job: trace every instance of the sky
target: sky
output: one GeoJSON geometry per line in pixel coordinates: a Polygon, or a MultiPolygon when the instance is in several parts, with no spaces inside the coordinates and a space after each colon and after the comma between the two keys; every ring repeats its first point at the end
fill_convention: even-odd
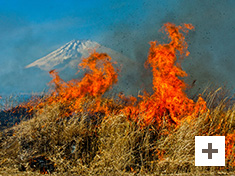
{"type": "Polygon", "coordinates": [[[0,0],[0,94],[25,93],[29,93],[35,91],[42,91],[46,85],[42,84],[41,75],[36,71],[31,71],[25,76],[25,66],[46,55],[68,42],[74,39],[83,40],[90,39],[119,52],[136,61],[141,65],[138,69],[138,73],[140,76],[140,81],[147,80],[151,81],[151,73],[145,70],[142,66],[147,57],[149,46],[149,42],[156,40],[161,41],[162,36],[159,30],[164,23],[171,22],[179,25],[183,23],[192,23],[195,27],[195,31],[190,32],[187,38],[189,42],[189,50],[191,54],[183,63],[183,68],[190,75],[186,80],[188,84],[196,80],[196,84],[195,91],[202,91],[204,87],[210,83],[217,85],[226,85],[233,90],[235,85],[235,71],[234,67],[235,63],[234,53],[235,39],[235,1],[231,0],[226,0],[222,1],[218,0],[167,0],[90,0],[52,0],[48,1],[44,0],[36,0],[32,1],[26,0],[0,0]]]}

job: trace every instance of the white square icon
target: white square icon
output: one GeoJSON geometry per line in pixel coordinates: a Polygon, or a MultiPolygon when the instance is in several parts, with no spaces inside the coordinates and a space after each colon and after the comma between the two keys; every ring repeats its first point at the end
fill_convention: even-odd
{"type": "Polygon", "coordinates": [[[195,136],[195,166],[225,166],[225,136],[195,136]]]}

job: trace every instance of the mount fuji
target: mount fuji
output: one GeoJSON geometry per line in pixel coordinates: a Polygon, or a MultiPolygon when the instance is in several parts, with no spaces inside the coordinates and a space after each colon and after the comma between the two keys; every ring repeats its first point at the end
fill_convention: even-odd
{"type": "Polygon", "coordinates": [[[131,64],[131,66],[134,62],[128,58],[121,54],[109,48],[103,46],[96,42],[88,40],[85,41],[73,40],[56,50],[45,56],[26,66],[25,68],[35,67],[39,67],[42,70],[49,71],[53,69],[57,69],[62,70],[67,67],[73,68],[76,67],[77,69],[77,64],[81,63],[81,58],[88,57],[90,52],[94,50],[98,52],[103,52],[109,54],[113,59],[114,60],[121,64],[131,64]]]}
{"type": "Polygon", "coordinates": [[[114,89],[119,92],[121,91],[125,93],[129,94],[133,93],[133,88],[136,87],[137,89],[137,80],[139,76],[138,74],[138,68],[137,63],[120,53],[112,49],[106,47],[96,42],[89,40],[72,40],[54,51],[43,57],[25,66],[25,68],[30,69],[38,69],[43,72],[47,72],[53,69],[56,69],[63,80],[67,81],[76,78],[81,78],[84,72],[79,72],[79,74],[75,74],[78,70],[78,64],[81,63],[82,58],[88,57],[90,53],[94,50],[100,53],[106,53],[112,57],[112,61],[116,61],[121,68],[118,79],[119,79],[118,84],[114,86],[113,90],[114,89]]]}

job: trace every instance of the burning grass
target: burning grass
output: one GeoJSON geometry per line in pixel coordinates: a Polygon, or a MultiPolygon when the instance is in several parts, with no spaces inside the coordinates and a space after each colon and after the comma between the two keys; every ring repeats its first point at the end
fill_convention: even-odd
{"type": "Polygon", "coordinates": [[[7,136],[1,136],[1,167],[17,167],[20,163],[26,167],[28,172],[35,170],[29,166],[29,162],[32,157],[45,156],[54,163],[56,169],[55,174],[63,173],[87,175],[135,175],[136,173],[143,174],[154,174],[201,173],[230,173],[234,172],[234,122],[235,108],[234,106],[227,110],[222,102],[218,107],[200,116],[189,122],[185,119],[178,128],[163,126],[158,130],[154,124],[142,129],[139,124],[134,121],[127,121],[125,115],[111,115],[107,118],[101,118],[100,114],[98,121],[96,116],[91,117],[88,113],[83,113],[58,120],[59,114],[63,112],[59,104],[55,105],[49,105],[45,108],[43,113],[35,115],[35,117],[18,125],[13,127],[14,133],[7,136]],[[226,167],[194,167],[194,137],[200,135],[225,135],[227,152],[226,163],[226,167]]]}
{"type": "Polygon", "coordinates": [[[210,173],[214,174],[219,172],[228,173],[234,172],[235,162],[234,154],[235,122],[235,106],[228,106],[223,98],[216,106],[210,106],[215,101],[215,96],[219,90],[209,94],[205,100],[199,95],[196,103],[185,94],[186,84],[179,77],[188,76],[181,68],[179,62],[189,54],[184,35],[194,27],[188,24],[177,26],[168,22],[163,29],[169,37],[169,44],[158,44],[152,41],[146,65],[152,66],[153,78],[153,95],[145,91],[138,102],[136,97],[121,95],[117,97],[108,97],[103,95],[118,81],[118,71],[107,54],[94,52],[79,65],[82,69],[86,69],[86,73],[82,79],[66,82],[61,79],[55,70],[50,72],[53,78],[51,82],[54,86],[50,93],[41,98],[37,98],[20,106],[27,108],[33,117],[29,121],[24,121],[10,129],[10,133],[5,132],[1,134],[0,158],[0,165],[13,168],[20,164],[20,168],[29,171],[37,169],[37,159],[45,165],[38,166],[41,173],[53,172],[57,174],[62,173],[88,175],[121,175],[152,174],[156,175],[167,174],[189,173],[193,174],[210,173]],[[194,136],[221,135],[226,136],[226,167],[194,167],[194,136]]]}

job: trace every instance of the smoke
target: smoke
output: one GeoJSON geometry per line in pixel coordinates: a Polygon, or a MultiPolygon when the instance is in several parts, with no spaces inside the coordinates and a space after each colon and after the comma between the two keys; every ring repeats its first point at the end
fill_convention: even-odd
{"type": "Polygon", "coordinates": [[[114,48],[118,51],[121,52],[134,60],[138,63],[137,72],[133,72],[133,77],[129,79],[136,79],[136,87],[144,84],[148,89],[151,85],[151,73],[143,67],[143,63],[147,58],[149,46],[149,41],[153,41],[156,40],[163,43],[162,37],[165,37],[159,31],[163,24],[167,22],[171,22],[179,25],[183,23],[192,23],[195,27],[195,31],[190,31],[187,37],[189,45],[190,56],[183,61],[182,66],[185,71],[189,74],[189,77],[185,78],[186,84],[191,85],[195,79],[196,81],[193,88],[188,93],[192,95],[196,93],[201,92],[209,85],[220,86],[226,84],[228,89],[233,89],[235,86],[235,78],[234,80],[235,71],[234,67],[235,63],[233,48],[235,45],[235,29],[234,25],[235,19],[234,13],[235,9],[235,1],[222,1],[216,0],[210,1],[196,0],[192,1],[183,0],[175,2],[169,1],[161,7],[161,3],[154,1],[147,1],[143,2],[142,9],[136,9],[136,11],[126,16],[126,20],[112,26],[111,25],[102,42],[110,48],[114,48]],[[136,23],[131,23],[129,19],[139,15],[139,13],[143,13],[143,17],[136,23]]]}
{"type": "Polygon", "coordinates": [[[234,80],[235,71],[234,67],[235,63],[233,52],[233,47],[235,44],[235,34],[234,36],[235,29],[234,27],[235,17],[233,13],[235,9],[235,1],[194,1],[190,2],[185,0],[181,2],[180,6],[183,6],[184,12],[183,14],[179,14],[178,20],[181,21],[185,20],[186,23],[192,23],[195,27],[195,32],[193,37],[189,38],[191,43],[190,48],[191,55],[190,55],[189,59],[185,60],[184,65],[185,70],[189,73],[189,75],[193,80],[197,80],[197,84],[194,90],[199,89],[204,89],[209,83],[215,86],[219,86],[226,85],[230,89],[235,88],[235,78],[234,80]]]}

